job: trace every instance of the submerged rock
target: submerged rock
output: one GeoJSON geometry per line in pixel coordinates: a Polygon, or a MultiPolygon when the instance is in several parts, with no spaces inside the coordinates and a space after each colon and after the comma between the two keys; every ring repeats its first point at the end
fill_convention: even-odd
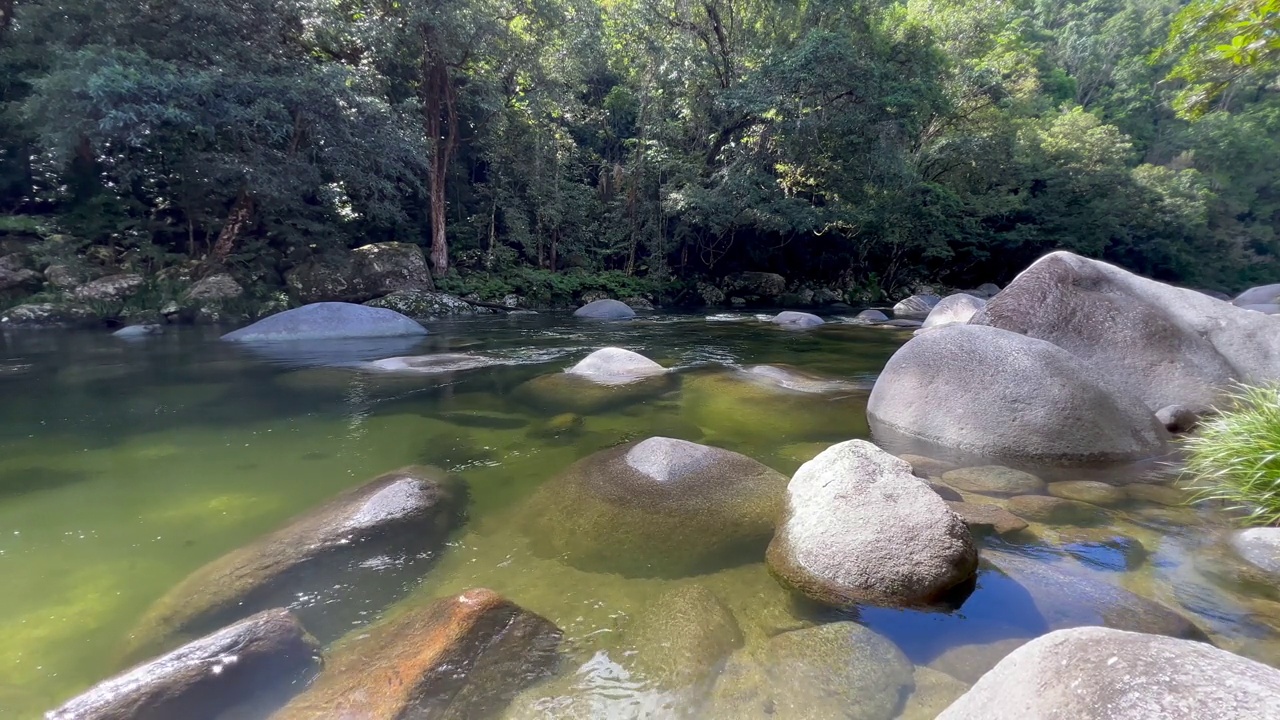
{"type": "Polygon", "coordinates": [[[904,697],[912,690],[914,679],[912,664],[892,641],[857,623],[846,621],[782,633],[772,638],[754,658],[744,654],[735,655],[723,671],[710,698],[709,707],[699,716],[716,720],[889,720],[895,717],[904,697]]]}
{"type": "Polygon", "coordinates": [[[998,496],[1018,495],[1042,492],[1045,488],[1045,483],[1035,475],[1003,466],[981,466],[951,470],[941,475],[942,481],[958,489],[968,492],[998,496]]]}
{"type": "Polygon", "coordinates": [[[935,720],[938,714],[967,691],[971,686],[947,674],[925,667],[917,667],[914,672],[914,688],[897,720],[935,720]]]}
{"type": "Polygon", "coordinates": [[[575,463],[556,478],[542,485],[531,500],[528,530],[532,547],[540,556],[558,558],[579,569],[635,576],[680,576],[716,570],[757,558],[768,542],[782,508],[786,477],[750,458],[727,450],[669,438],[657,437],[598,452],[575,463]]]}
{"type": "Polygon", "coordinates": [[[1105,522],[1107,518],[1106,511],[1102,508],[1092,504],[1064,498],[1040,495],[1024,495],[1011,498],[1007,503],[1007,508],[1016,515],[1030,521],[1056,525],[1092,525],[1105,522]]]}
{"type": "Polygon", "coordinates": [[[783,390],[816,394],[854,391],[862,389],[855,384],[847,381],[827,379],[786,365],[757,365],[744,369],[748,379],[783,390]]]}
{"type": "Polygon", "coordinates": [[[793,311],[784,311],[773,317],[770,322],[785,328],[798,329],[814,327],[819,326],[824,324],[823,319],[815,315],[808,313],[793,311]]]}
{"type": "Polygon", "coordinates": [[[933,309],[942,299],[936,295],[928,294],[918,294],[909,297],[897,303],[892,310],[896,319],[918,320],[922,321],[926,319],[933,309]]]}
{"type": "Polygon", "coordinates": [[[1172,404],[1213,406],[1235,382],[1258,384],[1280,379],[1280,336],[1274,319],[1241,309],[1191,290],[1177,288],[1138,276],[1111,265],[1064,252],[1054,252],[1036,261],[970,321],[974,324],[996,327],[1049,342],[1077,357],[1119,391],[1141,399],[1152,413],[1172,404]]]}
{"type": "Polygon", "coordinates": [[[743,643],[742,632],[730,611],[716,595],[703,584],[689,584],[666,593],[648,606],[624,637],[632,653],[632,663],[641,677],[667,690],[677,690],[700,685],[714,678],[720,662],[743,643]]]}
{"type": "Polygon", "coordinates": [[[577,309],[574,313],[574,317],[602,320],[621,320],[634,318],[636,314],[633,308],[620,301],[609,299],[601,299],[587,304],[577,309]]]}
{"type": "Polygon", "coordinates": [[[1047,487],[1047,493],[1055,497],[1078,501],[1100,506],[1112,506],[1121,504],[1129,498],[1123,488],[1105,483],[1094,481],[1064,481],[1051,483],[1047,487]]]}
{"type": "Polygon", "coordinates": [[[983,308],[986,304],[985,300],[963,293],[959,293],[944,298],[930,311],[923,324],[924,328],[938,327],[943,325],[967,323],[971,317],[983,308]]]}
{"type": "Polygon", "coordinates": [[[356,630],[327,654],[325,668],[313,684],[271,720],[315,720],[319,718],[356,718],[378,720],[409,718],[484,718],[501,710],[519,691],[556,670],[561,632],[553,623],[510,602],[489,589],[472,589],[356,630]]]}
{"type": "Polygon", "coordinates": [[[409,569],[417,557],[438,550],[459,516],[466,494],[461,482],[431,468],[412,466],[382,475],[285,524],[277,530],[198,569],[150,608],[134,636],[134,647],[145,648],[178,635],[197,634],[270,606],[290,604],[300,593],[320,594],[333,593],[335,585],[355,586],[362,580],[372,587],[372,579],[380,574],[391,576],[409,569]],[[400,560],[389,568],[366,566],[365,561],[387,555],[400,560]]]}
{"type": "Polygon", "coordinates": [[[1096,627],[1085,627],[1051,633],[1032,641],[1012,653],[939,716],[939,720],[1048,720],[1052,718],[1094,718],[1112,720],[1219,720],[1275,717],[1280,704],[1280,671],[1202,643],[1096,627]]]}
{"type": "Polygon", "coordinates": [[[480,355],[457,353],[440,353],[427,355],[394,357],[373,361],[360,366],[368,371],[411,375],[436,375],[507,364],[503,359],[480,355]]]}
{"type": "Polygon", "coordinates": [[[567,370],[567,374],[579,376],[603,385],[623,385],[666,373],[667,369],[638,353],[615,347],[608,347],[594,352],[567,370]]]}
{"type": "Polygon", "coordinates": [[[910,465],[864,441],[854,440],[832,446],[799,469],[787,487],[786,516],[768,549],[767,562],[770,570],[782,583],[819,602],[839,607],[857,604],[915,607],[944,603],[956,588],[973,579],[979,560],[968,527],[926,483],[912,474],[910,465]]]}
{"type": "Polygon", "coordinates": [[[1146,458],[1165,451],[1168,434],[1140,399],[1118,392],[1075,355],[1045,341],[994,328],[969,324],[945,326],[914,337],[895,353],[877,379],[866,408],[874,427],[981,455],[1049,461],[1120,461],[1146,458]]]}
{"type": "Polygon", "coordinates": [[[999,506],[989,504],[953,501],[948,503],[949,508],[962,518],[973,534],[983,536],[995,534],[999,535],[1014,534],[1029,527],[1027,522],[999,506]]]}
{"type": "Polygon", "coordinates": [[[1229,541],[1238,556],[1263,573],[1271,577],[1280,586],[1280,527],[1247,528],[1233,533],[1229,541]]]}
{"type": "Polygon", "coordinates": [[[1173,487],[1151,484],[1135,483],[1125,487],[1126,494],[1132,499],[1144,502],[1148,502],[1173,507],[1185,505],[1189,498],[1186,492],[1173,487]]]}
{"type": "Polygon", "coordinates": [[[233,708],[267,698],[283,698],[293,684],[301,685],[308,673],[318,667],[319,645],[308,635],[296,618],[284,609],[268,609],[98,684],[46,715],[47,720],[214,720],[233,708]]]}
{"type": "Polygon", "coordinates": [[[890,318],[884,313],[878,310],[870,309],[859,312],[852,320],[856,323],[870,324],[887,322],[890,318]]]}
{"type": "Polygon", "coordinates": [[[427,330],[411,319],[393,311],[340,302],[321,302],[282,312],[222,336],[222,340],[244,342],[307,341],[355,338],[374,338],[427,335],[427,330]]]}
{"type": "Polygon", "coordinates": [[[822,379],[780,366],[758,366],[745,372],[734,370],[695,373],[685,376],[682,383],[681,401],[682,411],[686,417],[713,437],[722,437],[732,442],[777,443],[781,438],[796,437],[834,440],[867,435],[867,426],[862,402],[866,392],[847,383],[822,379]]]}
{"type": "Polygon", "coordinates": [[[545,411],[589,414],[655,397],[676,387],[677,378],[657,363],[637,353],[619,348],[605,348],[594,352],[564,372],[540,375],[516,387],[515,396],[522,401],[545,411]]]}

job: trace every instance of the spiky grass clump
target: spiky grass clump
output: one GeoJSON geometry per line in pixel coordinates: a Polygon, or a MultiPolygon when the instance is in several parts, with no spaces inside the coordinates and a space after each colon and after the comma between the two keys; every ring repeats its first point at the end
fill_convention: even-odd
{"type": "Polygon", "coordinates": [[[1196,491],[1195,500],[1221,501],[1229,509],[1244,512],[1247,525],[1280,526],[1280,384],[1263,387],[1241,387],[1232,394],[1230,408],[1202,424],[1198,432],[1184,442],[1189,456],[1185,468],[1189,489],[1196,491]]]}

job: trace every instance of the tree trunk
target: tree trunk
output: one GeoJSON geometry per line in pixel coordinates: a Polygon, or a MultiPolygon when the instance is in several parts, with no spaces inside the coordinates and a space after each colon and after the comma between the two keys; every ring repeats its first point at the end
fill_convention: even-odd
{"type": "Polygon", "coordinates": [[[212,248],[209,259],[211,265],[222,265],[235,248],[240,238],[251,222],[254,212],[254,203],[252,198],[246,190],[242,190],[233,205],[212,248]]]}
{"type": "Polygon", "coordinates": [[[430,259],[437,276],[447,273],[449,266],[448,244],[446,231],[447,219],[447,189],[448,169],[459,140],[456,92],[451,80],[449,67],[444,58],[438,54],[434,28],[426,27],[421,29],[423,45],[421,96],[426,134],[431,148],[430,166],[428,172],[428,192],[431,230],[430,259]]]}

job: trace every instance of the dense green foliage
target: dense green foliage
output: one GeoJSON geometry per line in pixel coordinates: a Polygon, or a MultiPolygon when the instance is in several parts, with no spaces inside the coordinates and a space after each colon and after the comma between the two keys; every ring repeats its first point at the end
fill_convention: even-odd
{"type": "Polygon", "coordinates": [[[1197,499],[1224,502],[1229,508],[1243,512],[1247,523],[1254,525],[1280,525],[1280,386],[1241,388],[1234,397],[1232,408],[1203,424],[1197,433],[1185,442],[1188,458],[1186,469],[1192,488],[1199,491],[1197,499]]]}
{"type": "Polygon", "coordinates": [[[68,234],[104,264],[148,269],[197,260],[206,268],[227,265],[248,282],[279,285],[281,273],[309,256],[390,238],[423,244],[442,286],[497,291],[571,274],[554,292],[591,285],[582,275],[634,278],[691,298],[694,282],[742,270],[765,270],[832,288],[898,294],[925,280],[958,287],[1006,279],[1048,249],[1066,249],[1116,262],[1157,278],[1229,290],[1280,275],[1280,99],[1275,91],[1274,0],[1183,3],[1166,0],[862,0],[151,0],[0,0],[0,210],[47,234],[68,234]],[[1220,7],[1263,9],[1257,32],[1220,7]]]}

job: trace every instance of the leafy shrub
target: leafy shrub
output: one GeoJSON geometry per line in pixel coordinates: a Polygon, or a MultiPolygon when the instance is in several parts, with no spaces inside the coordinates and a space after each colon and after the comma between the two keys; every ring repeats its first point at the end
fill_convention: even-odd
{"type": "Polygon", "coordinates": [[[1192,490],[1197,491],[1196,500],[1222,501],[1230,509],[1245,512],[1245,521],[1252,525],[1280,525],[1280,384],[1261,387],[1242,387],[1233,394],[1231,408],[1203,424],[1197,434],[1184,441],[1188,456],[1185,470],[1192,490]]]}

